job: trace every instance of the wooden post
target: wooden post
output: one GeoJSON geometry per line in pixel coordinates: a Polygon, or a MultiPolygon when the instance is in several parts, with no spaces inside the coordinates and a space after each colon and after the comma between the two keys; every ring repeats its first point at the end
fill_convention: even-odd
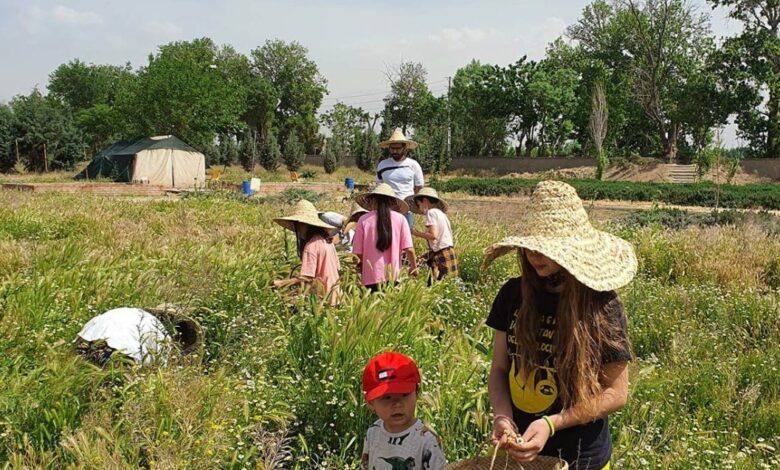
{"type": "Polygon", "coordinates": [[[47,153],[46,143],[44,143],[43,146],[44,166],[44,172],[48,172],[47,153]]]}
{"type": "Polygon", "coordinates": [[[16,159],[18,163],[20,160],[19,152],[18,139],[15,139],[16,155],[16,159]]]}

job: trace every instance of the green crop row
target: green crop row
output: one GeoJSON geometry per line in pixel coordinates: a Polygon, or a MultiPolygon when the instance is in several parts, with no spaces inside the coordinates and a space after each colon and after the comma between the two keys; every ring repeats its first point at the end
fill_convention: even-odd
{"type": "MultiPolygon", "coordinates": [[[[615,181],[581,180],[569,180],[568,183],[575,187],[581,198],[588,200],[622,200],[656,202],[688,206],[714,207],[717,201],[720,207],[744,209],[749,208],[780,209],[780,185],[772,184],[718,185],[708,182],[686,184],[615,181]]],[[[531,179],[491,178],[456,178],[445,181],[438,181],[432,184],[437,190],[445,192],[463,192],[478,196],[496,196],[516,194],[529,194],[538,181],[531,179]]]]}

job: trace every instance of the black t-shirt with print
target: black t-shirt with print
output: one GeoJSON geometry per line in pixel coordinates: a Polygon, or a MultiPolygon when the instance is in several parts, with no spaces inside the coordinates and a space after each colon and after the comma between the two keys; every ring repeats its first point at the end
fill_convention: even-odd
{"type": "MultiPolygon", "coordinates": [[[[506,282],[497,295],[486,323],[493,329],[507,333],[507,345],[511,365],[508,379],[515,423],[522,433],[531,422],[543,416],[558,413],[562,408],[558,395],[557,377],[553,356],[553,346],[559,294],[543,292],[537,300],[539,312],[541,316],[538,337],[540,356],[540,366],[523,378],[521,371],[515,371],[516,342],[514,332],[516,313],[521,305],[521,289],[520,278],[516,277],[506,282]]],[[[611,439],[607,417],[590,423],[558,431],[547,442],[541,454],[560,457],[569,462],[571,467],[581,470],[589,469],[598,470],[608,464],[612,451],[611,439]]],[[[612,292],[603,294],[609,296],[608,320],[618,326],[623,338],[618,338],[625,346],[622,350],[606,349],[601,351],[603,364],[631,360],[630,346],[627,337],[627,323],[623,308],[616,294],[612,292]]]]}

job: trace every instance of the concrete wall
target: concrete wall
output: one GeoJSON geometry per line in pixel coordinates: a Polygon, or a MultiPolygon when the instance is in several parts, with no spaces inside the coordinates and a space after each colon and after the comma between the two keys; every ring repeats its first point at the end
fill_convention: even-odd
{"type": "MultiPolygon", "coordinates": [[[[469,157],[467,158],[457,158],[452,160],[451,170],[464,170],[492,172],[497,175],[504,175],[512,173],[528,173],[579,167],[592,167],[597,164],[594,158],[568,157],[528,158],[478,157],[469,157]]],[[[750,173],[755,175],[780,181],[780,159],[745,159],[742,163],[742,170],[746,173],[750,173]]],[[[323,160],[321,156],[308,156],[305,163],[316,166],[322,166],[323,160]]],[[[347,157],[341,162],[341,166],[355,167],[355,158],[347,157]]]]}

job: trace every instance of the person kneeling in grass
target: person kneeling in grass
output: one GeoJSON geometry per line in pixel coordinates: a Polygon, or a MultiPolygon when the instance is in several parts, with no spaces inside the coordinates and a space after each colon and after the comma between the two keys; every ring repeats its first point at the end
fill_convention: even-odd
{"type": "Polygon", "coordinates": [[[420,420],[414,416],[421,378],[417,367],[412,359],[400,353],[387,352],[378,355],[371,359],[363,371],[362,386],[368,408],[380,418],[367,429],[361,461],[361,469],[366,470],[426,469],[439,470],[446,466],[446,461],[437,435],[420,420]]]}
{"type": "Polygon", "coordinates": [[[439,197],[435,189],[428,187],[424,187],[417,194],[408,197],[406,201],[413,213],[426,215],[426,231],[424,232],[415,229],[411,229],[412,235],[426,239],[430,250],[426,256],[428,263],[434,270],[433,279],[440,280],[448,276],[459,277],[459,269],[456,254],[454,250],[454,243],[452,231],[449,219],[446,214],[448,207],[447,203],[439,197]]]}
{"type": "Polygon", "coordinates": [[[341,295],[339,284],[339,272],[340,264],[334,245],[328,241],[329,237],[328,231],[335,228],[321,220],[315,207],[310,201],[302,200],[295,205],[292,215],[274,219],[275,222],[286,229],[293,231],[296,235],[297,251],[301,261],[300,275],[289,279],[277,280],[273,281],[273,287],[277,289],[297,285],[302,285],[304,291],[311,289],[314,295],[329,302],[333,306],[338,305],[341,295]]]}

